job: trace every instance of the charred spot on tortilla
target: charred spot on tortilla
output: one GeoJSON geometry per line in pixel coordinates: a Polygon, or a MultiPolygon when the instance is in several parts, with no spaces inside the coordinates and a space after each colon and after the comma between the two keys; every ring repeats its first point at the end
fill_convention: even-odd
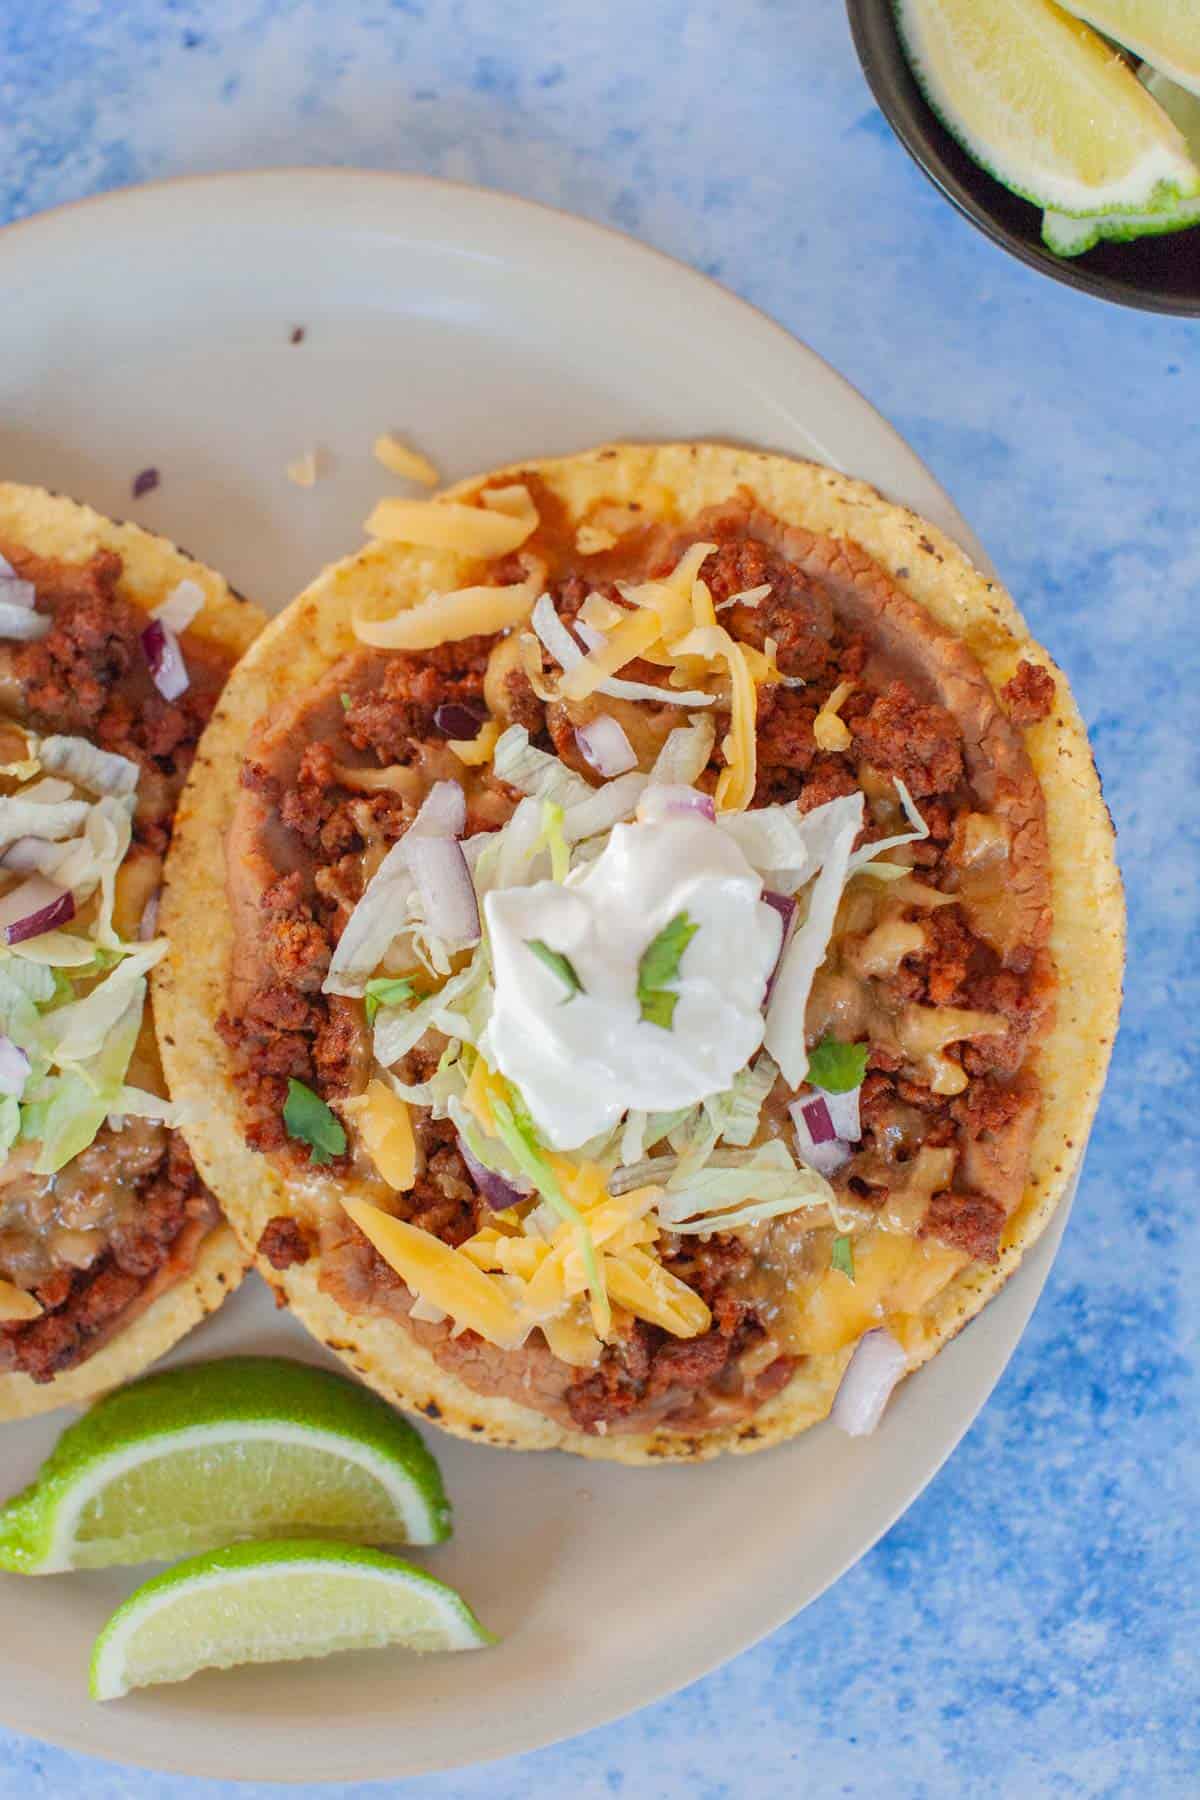
{"type": "Polygon", "coordinates": [[[140,1370],[216,1304],[240,1277],[246,1260],[195,1167],[167,1096],[150,1014],[147,976],[166,948],[155,937],[162,864],[188,766],[227,672],[257,629],[259,614],[233,599],[222,579],[163,540],[43,490],[0,483],[0,903],[9,949],[0,963],[0,1419],[88,1398],[140,1370]],[[171,655],[147,654],[152,626],[171,655]]]}
{"type": "MultiPolygon", "coordinates": [[[[1071,695],[1011,604],[935,527],[828,469],[737,449],[631,445],[499,472],[403,510],[410,543],[379,541],[328,571],[273,625],[234,676],[168,870],[167,918],[183,936],[223,917],[171,988],[172,1084],[205,1104],[189,1135],[204,1171],[251,1249],[273,1218],[300,1218],[316,1248],[288,1277],[293,1308],[394,1400],[423,1408],[433,1395],[447,1429],[528,1447],[552,1445],[633,1463],[766,1447],[825,1417],[856,1349],[885,1329],[898,1352],[889,1381],[933,1355],[998,1289],[1044,1226],[1070,1175],[1062,1146],[1085,1135],[1102,1079],[1119,995],[1123,916],[1109,829],[1071,695]],[[475,947],[494,893],[535,880],[531,903],[557,907],[542,802],[580,820],[565,836],[570,895],[583,895],[615,832],[649,833],[672,795],[694,824],[755,853],[759,886],[795,912],[781,951],[765,1007],[765,1041],[726,1091],[650,1119],[626,1096],[616,1130],[583,1146],[548,1138],[537,1085],[519,1094],[489,1035],[502,976],[475,947]],[[304,1082],[346,1123],[347,1161],[330,1176],[289,1141],[281,1112],[292,1081],[304,1082]],[[600,713],[619,725],[634,765],[602,780],[576,737],[600,713]],[[449,707],[486,715],[477,750],[438,731],[449,707]],[[367,1022],[365,984],[408,980],[413,993],[367,1022]],[[227,895],[205,847],[228,832],[227,895]],[[766,836],[794,847],[790,871],[767,861],[766,836]],[[684,788],[648,778],[685,765],[684,788]]],[[[540,929],[520,966],[547,1030],[574,1030],[604,1001],[568,932],[540,929]],[[563,1007],[563,959],[580,985],[563,1007]]],[[[683,906],[676,900],[630,952],[630,1029],[680,1039],[638,1015],[636,957],[683,906]]],[[[712,929],[677,964],[685,1005],[691,967],[711,976],[712,929]]]]}

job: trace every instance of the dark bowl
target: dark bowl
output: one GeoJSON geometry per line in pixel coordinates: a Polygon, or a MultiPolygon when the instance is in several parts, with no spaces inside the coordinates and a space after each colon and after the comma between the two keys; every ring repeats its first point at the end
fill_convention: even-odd
{"type": "Polygon", "coordinates": [[[1200,228],[1126,243],[1103,243],[1073,260],[1056,257],[1041,243],[1041,211],[1009,191],[974,163],[936,116],[922,94],[904,55],[890,0],[846,0],[856,50],[876,100],[904,147],[943,194],[997,244],[1046,276],[1110,301],[1157,312],[1200,316],[1200,228]]]}

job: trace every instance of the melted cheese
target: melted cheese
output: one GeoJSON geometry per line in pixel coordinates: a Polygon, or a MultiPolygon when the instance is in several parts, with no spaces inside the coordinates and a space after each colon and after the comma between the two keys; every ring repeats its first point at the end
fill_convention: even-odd
{"type": "Polygon", "coordinates": [[[447,740],[448,747],[465,766],[480,766],[490,762],[503,728],[498,720],[492,719],[485,722],[474,740],[447,740]]]}
{"type": "Polygon", "coordinates": [[[420,547],[447,549],[468,556],[489,558],[505,556],[522,545],[536,527],[538,517],[531,505],[518,516],[494,504],[478,507],[452,502],[387,498],[379,502],[368,518],[365,528],[370,536],[420,547]]]}
{"type": "Polygon", "coordinates": [[[431,486],[436,486],[440,478],[436,467],[424,456],[405,445],[391,433],[385,433],[374,439],[373,452],[376,459],[393,474],[431,486]]]}
{"type": "Polygon", "coordinates": [[[888,1321],[890,1314],[916,1312],[938,1293],[967,1260],[964,1254],[931,1240],[920,1240],[875,1229],[854,1238],[854,1281],[833,1268],[824,1273],[802,1307],[791,1334],[791,1346],[797,1353],[831,1354],[856,1341],[863,1333],[888,1321]]]}
{"type": "Polygon", "coordinates": [[[617,544],[618,540],[615,534],[601,527],[584,524],[577,529],[575,540],[575,546],[578,553],[585,556],[599,554],[612,548],[617,544]]]}
{"type": "Polygon", "coordinates": [[[507,630],[526,621],[538,596],[541,584],[528,580],[522,583],[499,587],[477,586],[435,596],[390,618],[381,620],[354,619],[354,631],[359,640],[377,648],[423,650],[477,635],[490,635],[507,630]]]}

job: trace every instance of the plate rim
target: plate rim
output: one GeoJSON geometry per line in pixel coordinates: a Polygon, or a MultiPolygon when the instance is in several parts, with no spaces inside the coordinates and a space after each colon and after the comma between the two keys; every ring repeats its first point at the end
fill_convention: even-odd
{"type": "MultiPolygon", "coordinates": [[[[37,252],[37,243],[97,215],[131,213],[149,199],[307,183],[333,192],[339,186],[451,196],[553,229],[586,245],[599,237],[611,250],[644,265],[652,259],[671,280],[727,307],[731,318],[778,347],[781,357],[806,363],[851,408],[869,415],[891,451],[914,468],[939,497],[954,536],[985,574],[997,573],[983,546],[941,482],[899,432],[850,379],[765,310],[684,261],[613,226],[510,192],[413,172],[303,164],[184,174],[87,195],[0,226],[0,247],[37,252]]],[[[1040,1239],[1029,1251],[995,1303],[1007,1299],[1010,1341],[998,1356],[967,1416],[955,1421],[935,1460],[898,1485],[900,1493],[854,1548],[840,1555],[799,1603],[782,1592],[776,1603],[761,1606],[753,1626],[713,1656],[703,1649],[647,1685],[639,1697],[597,1706],[587,1718],[559,1728],[539,1721],[532,1736],[515,1732],[494,1747],[448,1758],[425,1755],[389,1772],[377,1767],[317,1776],[316,1782],[395,1779],[478,1765],[545,1748],[610,1724],[685,1689],[774,1633],[822,1595],[878,1543],[936,1476],[981,1413],[1016,1350],[1047,1280],[1070,1212],[1082,1162],[1081,1152],[1074,1179],[1040,1239]]],[[[142,1755],[97,1744],[83,1726],[88,1713],[72,1707],[81,1727],[67,1720],[52,1739],[33,1734],[26,1725],[0,1717],[5,1729],[32,1743],[43,1742],[117,1766],[235,1781],[312,1782],[299,1770],[280,1774],[257,1768],[232,1777],[214,1761],[142,1755]]]]}

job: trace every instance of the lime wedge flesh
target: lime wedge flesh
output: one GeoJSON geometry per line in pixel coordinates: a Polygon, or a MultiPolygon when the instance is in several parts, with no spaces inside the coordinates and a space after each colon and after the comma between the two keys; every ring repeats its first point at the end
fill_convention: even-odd
{"type": "Polygon", "coordinates": [[[437,1464],[411,1425],[370,1392],[331,1372],[275,1358],[232,1358],[155,1374],[104,1399],[65,1432],[31,1487],[0,1509],[0,1568],[34,1575],[166,1559],[239,1540],[303,1533],[375,1544],[438,1543],[450,1533],[450,1512],[437,1464]]]}
{"type": "Polygon", "coordinates": [[[396,1646],[423,1653],[478,1649],[496,1642],[455,1590],[407,1562],[370,1548],[301,1539],[237,1546],[192,1558],[145,1583],[118,1609],[95,1640],[88,1687],[94,1700],[111,1700],[139,1687],[184,1680],[201,1670],[322,1657],[338,1651],[396,1646]]]}
{"type": "Polygon", "coordinates": [[[896,0],[897,19],[913,71],[935,110],[973,158],[1010,189],[1042,208],[1066,213],[1141,212],[1200,193],[1200,173],[1179,130],[1119,57],[1089,27],[1043,0],[896,0]]]}
{"type": "MultiPolygon", "coordinates": [[[[1112,213],[1078,217],[1049,210],[1043,216],[1042,238],[1051,250],[1062,256],[1078,256],[1102,241],[1129,241],[1143,236],[1163,235],[1200,225],[1200,197],[1187,200],[1176,199],[1157,209],[1140,213],[1112,213]]],[[[1193,156],[1200,163],[1200,99],[1157,71],[1144,66],[1138,78],[1181,131],[1193,156]]]]}
{"type": "Polygon", "coordinates": [[[1091,24],[1195,94],[1200,94],[1200,7],[1192,0],[1057,0],[1064,10],[1091,24]]]}

